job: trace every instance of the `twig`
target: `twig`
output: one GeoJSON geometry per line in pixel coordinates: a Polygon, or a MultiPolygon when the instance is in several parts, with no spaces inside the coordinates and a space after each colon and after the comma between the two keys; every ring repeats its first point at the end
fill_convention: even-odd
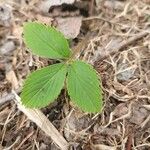
{"type": "Polygon", "coordinates": [[[118,51],[127,46],[140,39],[144,37],[149,34],[148,32],[144,31],[145,32],[141,32],[137,34],[133,37],[132,37],[127,40],[122,41],[118,47],[117,51],[118,51]]]}
{"type": "Polygon", "coordinates": [[[21,111],[32,121],[45,132],[48,136],[50,136],[53,141],[62,149],[60,150],[68,150],[69,144],[64,138],[53,125],[40,110],[36,109],[32,109],[26,108],[21,103],[20,97],[15,93],[17,92],[11,91],[14,93],[16,102],[19,109],[21,111]]]}
{"type": "Polygon", "coordinates": [[[138,40],[148,35],[150,33],[145,31],[143,32],[141,32],[136,35],[135,36],[130,38],[127,40],[122,41],[119,45],[118,43],[118,45],[114,50],[113,47],[111,51],[107,49],[103,50],[106,52],[102,54],[104,55],[99,56],[101,57],[96,60],[103,60],[109,56],[117,53],[121,51],[122,51],[126,50],[124,48],[129,45],[138,40]]]}
{"type": "Polygon", "coordinates": [[[14,149],[19,150],[24,143],[33,135],[34,131],[33,131],[29,133],[22,141],[17,148],[14,149]]]}
{"type": "Polygon", "coordinates": [[[130,134],[128,137],[127,143],[126,146],[126,150],[131,150],[132,148],[132,136],[134,135],[130,134]]]}
{"type": "Polygon", "coordinates": [[[94,0],[90,0],[92,1],[89,3],[89,15],[92,16],[93,14],[94,4],[94,0]]]}
{"type": "Polygon", "coordinates": [[[144,128],[146,124],[150,121],[150,115],[144,120],[146,121],[142,122],[140,126],[142,127],[140,128],[144,128]]]}

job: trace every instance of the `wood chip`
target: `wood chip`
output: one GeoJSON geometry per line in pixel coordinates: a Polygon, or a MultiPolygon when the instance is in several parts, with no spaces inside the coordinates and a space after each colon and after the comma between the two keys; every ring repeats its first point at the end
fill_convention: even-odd
{"type": "Polygon", "coordinates": [[[80,32],[80,30],[82,23],[82,17],[69,17],[67,18],[57,18],[56,20],[58,24],[57,27],[65,36],[65,37],[70,39],[71,37],[72,39],[77,37],[80,32]]]}

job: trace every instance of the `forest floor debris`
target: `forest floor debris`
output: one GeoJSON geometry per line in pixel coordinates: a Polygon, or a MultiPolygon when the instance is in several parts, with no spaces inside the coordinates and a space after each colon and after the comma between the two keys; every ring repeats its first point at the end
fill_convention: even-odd
{"type": "Polygon", "coordinates": [[[104,107],[102,113],[94,114],[96,115],[84,113],[79,110],[68,101],[68,95],[63,91],[56,102],[41,110],[62,136],[72,149],[95,150],[146,150],[150,149],[150,86],[150,0],[124,0],[126,1],[116,0],[112,1],[108,0],[66,0],[61,2],[56,0],[54,4],[50,0],[42,1],[34,0],[27,1],[17,0],[8,0],[0,2],[0,142],[0,148],[5,150],[9,149],[20,150],[31,149],[36,150],[45,150],[50,149],[55,150],[59,149],[55,142],[39,128],[36,124],[29,120],[25,114],[18,110],[16,103],[14,102],[15,98],[13,90],[19,95],[25,78],[30,72],[47,65],[54,63],[52,60],[37,57],[26,51],[22,38],[22,26],[25,21],[37,20],[46,24],[55,26],[65,33],[67,37],[71,38],[70,43],[73,50],[77,53],[77,57],[90,63],[94,66],[101,77],[104,99],[104,107]]]}

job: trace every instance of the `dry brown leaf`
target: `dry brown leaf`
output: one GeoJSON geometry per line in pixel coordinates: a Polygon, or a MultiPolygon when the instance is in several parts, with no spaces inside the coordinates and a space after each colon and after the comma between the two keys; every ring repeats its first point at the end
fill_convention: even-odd
{"type": "Polygon", "coordinates": [[[126,103],[121,103],[119,104],[115,107],[114,114],[116,117],[120,117],[128,113],[128,106],[127,108],[126,103]]]}
{"type": "Polygon", "coordinates": [[[82,22],[82,17],[70,17],[66,18],[58,18],[56,19],[58,24],[57,28],[64,34],[66,38],[72,38],[72,39],[77,37],[80,32],[80,30],[82,22]]]}
{"type": "Polygon", "coordinates": [[[114,1],[107,0],[104,2],[104,6],[109,9],[111,9],[122,10],[124,7],[124,2],[116,1],[118,0],[114,1]]]}
{"type": "Polygon", "coordinates": [[[43,1],[39,4],[39,8],[44,12],[48,12],[49,9],[53,6],[57,6],[61,5],[65,3],[66,4],[72,4],[76,1],[74,0],[45,0],[47,1],[43,1]]]}
{"type": "Polygon", "coordinates": [[[141,125],[141,123],[143,123],[146,117],[147,119],[148,115],[148,110],[147,109],[143,107],[141,109],[140,104],[136,104],[136,102],[132,109],[132,114],[130,118],[130,122],[136,124],[137,125],[141,125]]]}
{"type": "Polygon", "coordinates": [[[52,18],[45,16],[43,16],[39,14],[37,14],[36,17],[38,21],[43,23],[47,25],[51,25],[53,20],[52,18]]]}

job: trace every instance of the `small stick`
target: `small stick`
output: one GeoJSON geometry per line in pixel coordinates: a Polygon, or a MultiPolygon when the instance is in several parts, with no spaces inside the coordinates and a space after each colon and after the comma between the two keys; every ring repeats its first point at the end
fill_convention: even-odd
{"type": "Polygon", "coordinates": [[[94,0],[91,0],[90,4],[89,2],[89,15],[92,16],[94,7],[94,0]]]}
{"type": "Polygon", "coordinates": [[[131,150],[132,148],[132,140],[134,136],[133,132],[133,128],[132,127],[128,127],[128,139],[126,145],[126,150],[131,150]]]}
{"type": "Polygon", "coordinates": [[[29,133],[22,141],[17,148],[14,149],[19,150],[24,143],[33,135],[34,131],[33,131],[29,133]]]}
{"type": "Polygon", "coordinates": [[[149,34],[148,30],[147,32],[145,31],[143,32],[141,32],[136,35],[137,36],[132,37],[127,40],[122,41],[118,46],[116,49],[111,48],[113,49],[110,51],[109,49],[109,52],[106,48],[105,51],[105,53],[103,55],[102,54],[98,60],[103,60],[109,56],[114,54],[120,51],[125,51],[122,49],[129,45],[138,40],[148,35],[149,34]]]}
{"type": "Polygon", "coordinates": [[[141,32],[137,34],[135,35],[137,36],[132,37],[127,40],[122,41],[118,47],[117,50],[118,51],[127,46],[128,45],[129,45],[138,40],[144,37],[149,34],[148,32],[144,31],[145,32],[141,32]]]}
{"type": "Polygon", "coordinates": [[[17,92],[11,91],[14,93],[15,97],[15,101],[17,104],[19,110],[21,111],[32,121],[42,130],[49,136],[50,136],[53,141],[59,146],[61,150],[68,150],[69,144],[65,139],[58,131],[53,125],[41,111],[37,109],[31,109],[27,108],[21,104],[21,100],[19,96],[15,93],[17,92]]]}
{"type": "Polygon", "coordinates": [[[131,150],[132,148],[132,135],[131,133],[128,137],[127,143],[126,146],[126,150],[131,150]]]}
{"type": "Polygon", "coordinates": [[[144,127],[150,120],[150,115],[145,119],[146,120],[142,122],[140,126],[142,127],[140,128],[144,128],[144,127]]]}

